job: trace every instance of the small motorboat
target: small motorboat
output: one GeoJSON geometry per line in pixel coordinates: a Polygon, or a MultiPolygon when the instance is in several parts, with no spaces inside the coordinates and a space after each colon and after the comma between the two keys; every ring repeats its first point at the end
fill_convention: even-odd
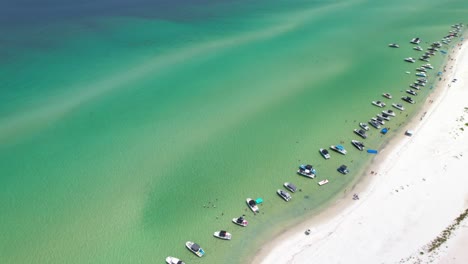
{"type": "Polygon", "coordinates": [[[378,117],[373,117],[375,118],[371,118],[371,121],[373,121],[381,125],[384,125],[385,123],[385,122],[382,118],[378,117]]]}
{"type": "Polygon", "coordinates": [[[277,194],[287,202],[291,200],[292,196],[287,192],[283,190],[279,189],[277,190],[277,194]]]}
{"type": "Polygon", "coordinates": [[[395,117],[396,115],[394,111],[390,109],[389,109],[385,111],[382,111],[382,114],[384,114],[395,117]]]}
{"type": "Polygon", "coordinates": [[[427,79],[425,78],[419,77],[421,78],[417,78],[417,81],[421,83],[427,83],[427,79]]]}
{"type": "Polygon", "coordinates": [[[214,237],[215,237],[225,240],[231,240],[232,236],[231,234],[226,231],[222,230],[220,231],[218,231],[214,232],[214,237]]]}
{"type": "Polygon", "coordinates": [[[417,90],[420,90],[419,83],[420,82],[415,82],[415,83],[410,85],[409,87],[417,90]]]}
{"type": "Polygon", "coordinates": [[[423,51],[423,48],[419,46],[415,46],[414,48],[413,46],[413,49],[419,51],[423,51]]]}
{"type": "Polygon", "coordinates": [[[418,95],[417,94],[415,91],[408,89],[410,90],[406,90],[406,93],[410,94],[414,96],[418,95]]]}
{"type": "Polygon", "coordinates": [[[391,94],[387,93],[383,93],[383,95],[382,93],[383,97],[390,99],[392,98],[391,94]]]}
{"type": "Polygon", "coordinates": [[[234,223],[240,226],[245,227],[248,225],[248,221],[243,217],[245,216],[241,216],[237,218],[233,218],[232,221],[234,223]]]}
{"type": "Polygon", "coordinates": [[[283,186],[290,191],[293,192],[293,193],[297,191],[297,187],[293,184],[289,182],[285,182],[283,186]]]}
{"type": "Polygon", "coordinates": [[[257,205],[256,201],[250,198],[247,198],[246,201],[247,204],[250,209],[255,213],[259,213],[259,209],[257,205]]]}
{"type": "Polygon", "coordinates": [[[419,60],[427,62],[429,62],[429,57],[425,56],[423,56],[419,58],[419,60]]]}
{"type": "Polygon", "coordinates": [[[306,165],[300,165],[298,170],[297,173],[303,176],[314,179],[315,177],[316,170],[313,167],[312,165],[308,164],[306,165]]]}
{"type": "Polygon", "coordinates": [[[403,105],[401,104],[393,103],[392,106],[399,110],[404,111],[405,109],[403,105]]]}
{"type": "Polygon", "coordinates": [[[363,143],[359,141],[355,140],[352,140],[351,142],[353,146],[355,146],[358,150],[362,151],[365,147],[363,143]]]}
{"type": "Polygon", "coordinates": [[[392,43],[387,46],[394,48],[399,48],[400,46],[399,45],[395,43],[392,43]]]}
{"type": "Polygon", "coordinates": [[[189,241],[187,241],[186,244],[187,249],[188,249],[193,253],[199,257],[201,257],[205,255],[205,253],[203,249],[197,244],[193,242],[189,241]]]}
{"type": "Polygon", "coordinates": [[[348,174],[349,172],[349,170],[348,170],[346,165],[342,165],[336,170],[339,172],[343,174],[348,174]]]}
{"type": "Polygon", "coordinates": [[[423,77],[427,77],[427,75],[423,72],[419,72],[415,74],[416,76],[423,77]]]}
{"type": "Polygon", "coordinates": [[[341,145],[331,145],[330,148],[335,151],[341,154],[345,155],[347,152],[345,148],[341,145]]]}
{"type": "Polygon", "coordinates": [[[423,67],[416,68],[416,71],[421,72],[422,72],[426,73],[427,71],[427,69],[423,67]]]}
{"type": "Polygon", "coordinates": [[[420,45],[421,39],[417,37],[415,38],[413,38],[410,42],[410,43],[418,45],[419,43],[420,45]]]}
{"type": "Polygon", "coordinates": [[[330,182],[329,181],[328,179],[324,179],[326,180],[319,181],[318,184],[320,186],[324,185],[330,182]]]}
{"type": "Polygon", "coordinates": [[[359,126],[363,129],[367,131],[369,130],[369,126],[365,123],[359,123],[359,126]]]}
{"type": "Polygon", "coordinates": [[[416,62],[415,61],[415,59],[411,57],[407,57],[409,58],[405,58],[404,61],[412,63],[416,62]]]}
{"type": "Polygon", "coordinates": [[[378,129],[380,128],[380,124],[377,122],[371,119],[368,123],[375,128],[378,129]]]}
{"type": "Polygon", "coordinates": [[[174,257],[168,256],[166,259],[166,263],[169,264],[185,264],[184,262],[179,259],[174,257]]]}
{"type": "Polygon", "coordinates": [[[385,103],[384,103],[380,101],[372,101],[372,104],[378,107],[382,107],[381,108],[385,107],[385,103]]]}
{"type": "Polygon", "coordinates": [[[389,118],[391,117],[385,114],[377,114],[376,117],[377,120],[380,121],[384,120],[388,121],[392,120],[389,118]]]}
{"type": "Polygon", "coordinates": [[[407,96],[405,97],[400,98],[402,99],[402,100],[412,104],[416,103],[415,102],[411,97],[407,96]]]}
{"type": "Polygon", "coordinates": [[[319,151],[322,156],[326,159],[329,159],[331,157],[328,151],[328,150],[321,148],[320,147],[319,151]]]}
{"type": "Polygon", "coordinates": [[[361,137],[365,139],[366,137],[367,139],[367,133],[366,135],[365,130],[361,129],[357,130],[359,129],[354,129],[354,132],[361,137]]]}
{"type": "Polygon", "coordinates": [[[428,69],[434,69],[434,67],[430,64],[425,64],[421,66],[425,68],[428,69]]]}

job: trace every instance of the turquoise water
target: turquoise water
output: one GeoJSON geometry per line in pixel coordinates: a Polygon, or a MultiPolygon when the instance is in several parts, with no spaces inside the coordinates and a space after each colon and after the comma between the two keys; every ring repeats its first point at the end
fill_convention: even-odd
{"type": "MultiPolygon", "coordinates": [[[[414,79],[415,64],[403,63],[402,58],[419,55],[408,42],[415,35],[430,43],[443,37],[453,23],[465,22],[468,6],[464,1],[394,1],[390,2],[336,1],[276,1],[223,3],[212,5],[199,0],[179,10],[179,3],[163,7],[142,2],[126,13],[126,6],[100,14],[101,7],[83,11],[93,15],[44,18],[40,23],[2,24],[0,75],[0,211],[0,261],[5,263],[162,263],[167,255],[177,256],[189,263],[242,263],[274,234],[315,213],[318,208],[344,189],[371,158],[366,153],[358,152],[348,142],[355,137],[351,130],[381,110],[369,104],[373,100],[382,100],[381,93],[390,92],[398,99],[414,79]],[[343,157],[332,152],[332,159],[325,161],[318,153],[319,148],[341,142],[347,147],[349,154],[343,157]],[[286,180],[294,183],[303,191],[293,194],[292,202],[284,203],[275,193],[286,180]],[[313,163],[318,171],[318,179],[312,180],[295,175],[299,163],[313,163]],[[246,197],[265,199],[260,214],[254,216],[245,206],[246,197]],[[208,254],[200,260],[183,247],[187,240],[196,241],[208,254]],[[233,233],[233,240],[228,242],[214,239],[212,233],[221,228],[233,233]],[[251,224],[246,228],[235,226],[230,220],[244,213],[251,224]],[[344,177],[335,171],[340,164],[347,164],[352,173],[344,177]],[[331,181],[320,189],[315,182],[325,178],[331,181]],[[400,42],[401,49],[389,49],[387,43],[400,42]]],[[[365,145],[377,149],[386,139],[372,129],[365,145]]],[[[395,130],[406,118],[400,115],[388,125],[395,130]]],[[[431,63],[440,69],[444,57],[438,54],[431,63]]],[[[408,105],[406,111],[410,116],[419,105],[408,105]]],[[[419,101],[430,91],[429,86],[415,99],[419,101]]]]}

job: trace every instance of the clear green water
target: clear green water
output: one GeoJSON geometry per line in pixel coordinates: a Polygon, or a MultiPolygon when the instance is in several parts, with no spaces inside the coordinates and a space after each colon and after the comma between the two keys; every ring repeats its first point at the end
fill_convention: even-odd
{"type": "MultiPolygon", "coordinates": [[[[194,12],[200,16],[161,16],[107,15],[31,27],[12,28],[2,27],[5,42],[1,47],[4,59],[0,63],[0,219],[0,262],[5,263],[162,263],[167,255],[177,256],[189,263],[242,263],[273,235],[310,215],[347,186],[371,157],[349,145],[358,122],[365,121],[381,110],[369,104],[373,100],[382,100],[381,92],[390,92],[398,99],[415,78],[413,74],[405,75],[406,70],[413,72],[416,65],[402,62],[403,57],[419,55],[410,47],[409,39],[418,36],[428,43],[441,39],[454,23],[465,22],[468,6],[465,1],[318,1],[279,1],[210,5],[186,10],[184,14],[194,12]],[[283,202],[274,192],[286,181],[291,181],[303,189],[288,203],[283,202]],[[343,157],[333,153],[328,162],[320,157],[317,149],[341,142],[347,147],[349,154],[343,157]],[[312,180],[295,175],[299,163],[313,163],[318,171],[318,179],[312,180]],[[246,197],[265,199],[260,215],[255,216],[246,209],[246,197]],[[183,248],[186,240],[198,242],[208,254],[200,259],[183,248]],[[228,242],[214,239],[211,234],[221,228],[233,233],[233,240],[228,242]],[[246,229],[233,225],[231,219],[245,213],[250,223],[246,229]],[[345,177],[337,173],[336,167],[346,163],[353,172],[345,177]],[[328,177],[331,183],[319,189],[315,182],[328,177]],[[390,42],[400,43],[401,49],[386,48],[390,42]]],[[[372,129],[365,145],[378,149],[386,139],[372,129]]],[[[400,115],[387,125],[395,130],[406,118],[400,115]]],[[[439,68],[444,58],[438,54],[431,63],[439,68]]],[[[428,85],[416,99],[420,101],[430,90],[428,85]]],[[[406,111],[410,116],[419,105],[408,106],[406,111]]]]}

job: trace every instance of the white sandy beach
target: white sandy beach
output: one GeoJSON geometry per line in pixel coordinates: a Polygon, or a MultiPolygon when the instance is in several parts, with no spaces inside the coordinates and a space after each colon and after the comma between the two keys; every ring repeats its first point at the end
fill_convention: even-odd
{"type": "Polygon", "coordinates": [[[455,53],[450,52],[455,60],[449,60],[443,78],[434,92],[427,100],[421,112],[406,127],[416,132],[412,137],[398,135],[376,158],[363,181],[357,185],[353,191],[316,217],[297,227],[282,234],[274,241],[262,248],[252,263],[427,263],[468,263],[468,251],[465,246],[468,241],[468,221],[464,221],[449,240],[438,249],[429,254],[425,250],[430,242],[434,239],[464,211],[468,208],[468,152],[468,110],[468,50],[465,43],[460,51],[457,46],[455,53]],[[359,192],[360,199],[355,201],[351,199],[353,192],[359,192]],[[308,227],[313,232],[308,236],[303,233],[308,227]]]}

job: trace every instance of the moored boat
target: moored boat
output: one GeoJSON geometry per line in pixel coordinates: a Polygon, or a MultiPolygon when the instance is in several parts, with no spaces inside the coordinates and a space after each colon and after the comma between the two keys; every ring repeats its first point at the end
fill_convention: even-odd
{"type": "Polygon", "coordinates": [[[291,200],[292,196],[287,192],[283,190],[279,189],[278,188],[277,193],[278,195],[287,202],[291,200]]]}
{"type": "Polygon", "coordinates": [[[426,73],[422,72],[418,72],[414,75],[421,77],[427,77],[426,73]]]}
{"type": "Polygon", "coordinates": [[[395,43],[392,43],[387,46],[394,48],[399,48],[400,46],[399,45],[395,43]]]}
{"type": "Polygon", "coordinates": [[[434,69],[434,67],[430,64],[425,64],[421,66],[425,68],[428,69],[434,69]]]}
{"type": "Polygon", "coordinates": [[[186,244],[187,249],[199,257],[201,257],[205,255],[205,253],[203,249],[197,244],[193,242],[189,241],[187,241],[186,244]]]}
{"type": "Polygon", "coordinates": [[[411,57],[407,57],[409,58],[405,58],[404,61],[412,63],[416,62],[415,61],[415,59],[411,57]]]}
{"type": "Polygon", "coordinates": [[[416,103],[415,102],[411,97],[407,96],[401,98],[402,100],[412,104],[416,103]]]}
{"type": "Polygon", "coordinates": [[[415,84],[412,84],[408,87],[418,90],[420,90],[419,84],[417,83],[413,83],[415,84]]]}
{"type": "Polygon", "coordinates": [[[234,223],[240,226],[245,227],[248,225],[248,221],[243,217],[245,216],[241,216],[237,218],[233,218],[232,221],[234,223]]]}
{"type": "Polygon", "coordinates": [[[345,155],[347,152],[345,148],[341,145],[331,145],[330,148],[335,151],[341,154],[345,155]]]}
{"type": "Polygon", "coordinates": [[[419,43],[420,45],[421,39],[418,37],[414,38],[410,41],[410,43],[418,45],[419,43]]]}
{"type": "Polygon", "coordinates": [[[387,93],[383,93],[383,95],[382,93],[383,97],[390,99],[392,98],[391,94],[387,93]]]}
{"type": "Polygon", "coordinates": [[[393,110],[389,109],[385,111],[382,111],[382,113],[390,116],[394,116],[392,117],[396,116],[395,112],[393,110]]]}
{"type": "Polygon", "coordinates": [[[381,108],[385,107],[386,104],[380,101],[372,101],[372,104],[378,107],[382,107],[381,108]]]}
{"type": "Polygon", "coordinates": [[[297,187],[295,185],[289,182],[285,182],[283,185],[285,188],[294,193],[295,191],[296,193],[297,187]]]}
{"type": "Polygon", "coordinates": [[[185,264],[184,262],[177,258],[176,257],[168,256],[166,259],[166,263],[169,264],[185,264]]]}
{"type": "Polygon", "coordinates": [[[362,151],[365,147],[363,143],[359,141],[355,140],[352,140],[351,142],[353,146],[355,146],[358,150],[362,151]]]}
{"type": "Polygon", "coordinates": [[[416,46],[412,48],[415,50],[420,51],[424,50],[421,48],[423,47],[417,46],[416,46]]]}
{"type": "Polygon", "coordinates": [[[371,119],[368,123],[375,128],[378,129],[380,128],[380,124],[374,120],[371,119]]]}
{"type": "Polygon", "coordinates": [[[367,131],[369,130],[369,126],[365,123],[359,123],[359,126],[363,129],[367,131]]]}
{"type": "Polygon", "coordinates": [[[392,106],[399,110],[404,111],[405,109],[403,105],[402,104],[394,103],[393,102],[392,106]]]}
{"type": "Polygon", "coordinates": [[[315,177],[316,170],[313,167],[312,165],[308,164],[306,165],[300,165],[298,170],[297,173],[303,176],[314,179],[315,177]]]}
{"type": "Polygon", "coordinates": [[[409,89],[410,90],[406,90],[406,93],[416,96],[418,94],[414,91],[409,89]]]}
{"type": "Polygon", "coordinates": [[[367,139],[367,133],[366,135],[365,130],[361,129],[354,129],[354,132],[361,137],[365,139],[366,137],[367,139]]]}
{"type": "Polygon", "coordinates": [[[377,120],[380,121],[384,120],[388,121],[392,120],[390,118],[390,116],[382,114],[377,114],[376,117],[377,120]]]}
{"type": "Polygon", "coordinates": [[[232,236],[233,235],[227,232],[228,231],[220,230],[222,231],[218,231],[214,232],[214,237],[215,237],[225,240],[231,240],[232,236]]]}
{"type": "Polygon", "coordinates": [[[250,198],[247,198],[246,201],[247,204],[250,209],[255,213],[259,213],[259,209],[256,202],[254,202],[256,201],[250,198]]]}
{"type": "Polygon", "coordinates": [[[330,158],[330,154],[329,154],[328,150],[321,148],[320,147],[319,152],[325,159],[329,159],[330,158]]]}
{"type": "Polygon", "coordinates": [[[349,172],[349,171],[346,165],[342,165],[336,170],[339,172],[343,174],[348,174],[349,172]]]}

